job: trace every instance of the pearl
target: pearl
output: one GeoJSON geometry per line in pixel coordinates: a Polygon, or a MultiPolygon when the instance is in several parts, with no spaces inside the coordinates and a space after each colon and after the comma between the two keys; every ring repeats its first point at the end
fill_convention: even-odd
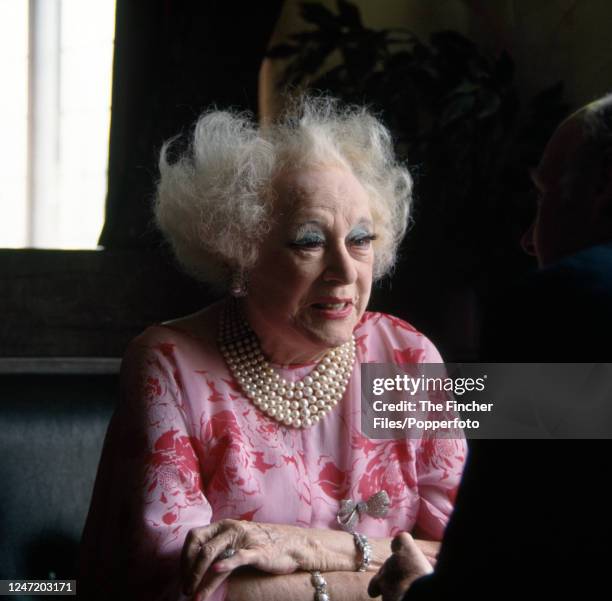
{"type": "Polygon", "coordinates": [[[247,398],[264,413],[284,425],[296,428],[308,428],[319,422],[338,402],[344,394],[352,372],[355,358],[355,344],[354,339],[335,349],[330,349],[310,374],[295,382],[288,382],[277,373],[265,359],[256,336],[239,314],[236,307],[228,304],[220,325],[219,348],[231,373],[247,398]]]}

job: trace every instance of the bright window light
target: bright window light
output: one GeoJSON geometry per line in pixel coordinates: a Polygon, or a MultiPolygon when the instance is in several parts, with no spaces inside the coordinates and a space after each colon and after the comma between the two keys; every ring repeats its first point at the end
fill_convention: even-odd
{"type": "Polygon", "coordinates": [[[2,144],[0,144],[0,246],[13,247],[24,246],[27,242],[27,210],[26,195],[28,111],[28,1],[0,0],[0,79],[3,83],[3,92],[0,96],[0,132],[2,132],[2,144]]]}
{"type": "Polygon", "coordinates": [[[0,187],[0,247],[23,247],[81,249],[96,248],[103,222],[107,180],[115,6],[115,0],[0,0],[0,48],[3,58],[0,74],[6,89],[14,92],[0,97],[0,122],[4,139],[0,164],[2,183],[0,187]]]}

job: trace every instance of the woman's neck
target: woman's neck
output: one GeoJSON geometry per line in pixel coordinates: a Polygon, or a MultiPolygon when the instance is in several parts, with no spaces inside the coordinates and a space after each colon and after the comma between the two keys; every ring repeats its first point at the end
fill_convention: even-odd
{"type": "Polygon", "coordinates": [[[321,345],[317,345],[303,336],[288,336],[288,330],[281,331],[269,326],[264,316],[255,315],[249,309],[248,303],[240,303],[240,312],[257,337],[259,342],[260,348],[267,361],[274,364],[291,366],[311,364],[320,361],[330,349],[321,345]]]}

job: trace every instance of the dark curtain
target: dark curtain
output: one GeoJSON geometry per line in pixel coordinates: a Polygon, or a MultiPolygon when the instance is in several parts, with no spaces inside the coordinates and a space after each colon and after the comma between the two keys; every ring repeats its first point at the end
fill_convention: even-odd
{"type": "Polygon", "coordinates": [[[100,240],[100,245],[110,249],[151,248],[159,246],[159,235],[152,225],[151,203],[157,176],[157,155],[163,141],[180,132],[187,132],[203,109],[212,105],[257,111],[257,88],[259,68],[283,0],[268,0],[264,2],[239,2],[207,0],[117,0],[108,191],[105,224],[100,240]]]}

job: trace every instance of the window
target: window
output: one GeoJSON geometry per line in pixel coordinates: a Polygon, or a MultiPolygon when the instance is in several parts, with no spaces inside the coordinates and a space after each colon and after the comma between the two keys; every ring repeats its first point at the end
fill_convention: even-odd
{"type": "Polygon", "coordinates": [[[0,159],[0,247],[77,248],[95,248],[103,222],[107,179],[115,5],[115,0],[0,0],[0,75],[4,91],[0,98],[0,129],[3,133],[0,159]]]}

